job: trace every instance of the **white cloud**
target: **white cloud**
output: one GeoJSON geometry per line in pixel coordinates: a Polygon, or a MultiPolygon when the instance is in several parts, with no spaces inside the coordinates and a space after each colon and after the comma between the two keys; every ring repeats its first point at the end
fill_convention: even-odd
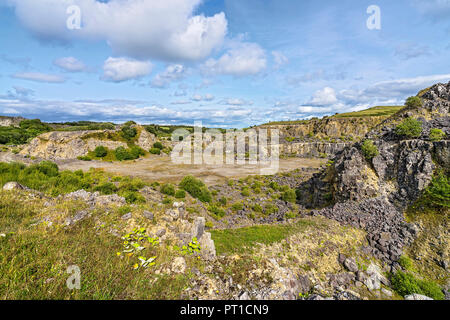
{"type": "Polygon", "coordinates": [[[380,101],[386,103],[385,101],[393,101],[394,98],[401,104],[407,96],[415,95],[421,90],[426,88],[438,82],[443,82],[447,83],[450,79],[450,74],[438,75],[422,76],[411,78],[398,79],[386,81],[378,82],[362,90],[343,90],[339,92],[339,99],[344,101],[349,104],[355,104],[366,103],[370,101],[380,101]]]}
{"type": "Polygon", "coordinates": [[[267,62],[265,51],[257,44],[253,43],[236,43],[234,46],[218,59],[208,59],[203,66],[205,73],[210,74],[221,74],[237,76],[237,77],[258,74],[266,68],[267,62]]]}
{"type": "Polygon", "coordinates": [[[227,32],[227,20],[223,12],[207,17],[203,15],[194,15],[196,8],[201,4],[202,0],[111,0],[107,2],[102,2],[94,0],[47,0],[43,1],[29,0],[8,0],[9,5],[14,6],[16,15],[22,24],[40,39],[45,40],[66,42],[75,38],[105,40],[117,54],[130,56],[142,60],[152,58],[172,61],[177,60],[200,60],[208,57],[213,50],[221,45],[227,32]],[[69,30],[66,25],[69,15],[65,12],[70,5],[78,5],[81,10],[82,25],[80,30],[69,30]]]}
{"type": "Polygon", "coordinates": [[[197,94],[195,94],[191,99],[194,101],[200,102],[201,101],[211,101],[215,99],[215,97],[211,94],[205,94],[204,96],[197,94]]]}
{"type": "Polygon", "coordinates": [[[316,91],[311,101],[311,104],[316,105],[330,105],[337,102],[336,94],[334,89],[329,87],[326,87],[321,90],[316,91]]]}
{"type": "Polygon", "coordinates": [[[278,68],[288,63],[289,61],[289,60],[282,52],[278,51],[272,51],[272,55],[275,63],[275,67],[278,68]]]}
{"type": "Polygon", "coordinates": [[[251,105],[253,105],[253,101],[248,101],[243,99],[235,98],[229,98],[224,101],[224,104],[234,106],[251,105]]]}
{"type": "Polygon", "coordinates": [[[120,82],[143,77],[151,73],[152,68],[152,64],[150,62],[146,62],[124,58],[115,58],[109,57],[105,62],[103,66],[104,74],[102,78],[103,80],[115,82],[120,82]]]}
{"type": "Polygon", "coordinates": [[[65,57],[54,60],[53,64],[68,72],[81,72],[86,70],[86,65],[81,61],[73,57],[65,57]]]}
{"type": "Polygon", "coordinates": [[[63,77],[59,75],[48,74],[36,72],[24,72],[22,73],[17,73],[12,75],[13,78],[18,79],[27,80],[36,82],[53,83],[62,83],[66,81],[67,80],[63,77]]]}
{"type": "Polygon", "coordinates": [[[163,72],[156,75],[154,79],[150,83],[152,87],[159,88],[163,88],[167,87],[170,83],[174,81],[178,81],[182,79],[186,76],[186,69],[183,65],[179,64],[172,64],[167,67],[163,72]]]}

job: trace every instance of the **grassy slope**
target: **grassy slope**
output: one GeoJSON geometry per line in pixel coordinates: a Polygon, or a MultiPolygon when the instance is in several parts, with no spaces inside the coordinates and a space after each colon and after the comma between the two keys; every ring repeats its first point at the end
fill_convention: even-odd
{"type": "Polygon", "coordinates": [[[301,220],[295,224],[275,225],[261,225],[237,229],[211,230],[212,238],[215,242],[216,250],[218,255],[234,253],[242,253],[247,251],[258,243],[268,245],[280,241],[297,232],[300,232],[309,226],[313,225],[312,221],[301,220]]]}
{"type": "MultiPolygon", "coordinates": [[[[367,109],[359,111],[339,114],[334,115],[330,118],[351,118],[368,117],[383,116],[387,117],[392,115],[404,108],[404,106],[378,106],[367,109]]],[[[289,125],[302,124],[306,123],[311,120],[294,120],[292,121],[278,121],[270,122],[263,125],[289,125]]]]}
{"type": "Polygon", "coordinates": [[[353,112],[338,114],[337,114],[332,117],[337,118],[358,117],[364,117],[381,116],[385,116],[387,117],[393,115],[405,107],[403,106],[376,106],[371,108],[364,110],[353,112]]]}

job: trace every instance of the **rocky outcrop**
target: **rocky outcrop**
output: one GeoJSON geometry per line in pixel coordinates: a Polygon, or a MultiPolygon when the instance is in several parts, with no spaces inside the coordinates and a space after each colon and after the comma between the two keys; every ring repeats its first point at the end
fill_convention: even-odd
{"type": "MultiPolygon", "coordinates": [[[[70,159],[74,159],[78,157],[87,155],[89,151],[93,150],[99,146],[103,146],[109,149],[113,150],[121,146],[127,148],[127,143],[123,141],[117,141],[109,138],[117,135],[117,131],[111,130],[98,130],[96,131],[73,131],[69,132],[59,131],[44,133],[35,138],[20,151],[20,154],[39,158],[55,160],[70,159]]],[[[139,126],[138,131],[140,133],[136,144],[146,150],[150,149],[155,141],[155,136],[147,132],[144,128],[139,126]]]]}
{"type": "Polygon", "coordinates": [[[280,137],[294,137],[300,139],[307,139],[313,136],[319,138],[339,139],[343,137],[352,137],[356,140],[364,137],[369,130],[387,118],[384,116],[378,116],[376,117],[370,117],[340,118],[326,117],[322,119],[315,119],[283,124],[270,124],[259,126],[259,128],[270,129],[278,129],[280,132],[280,137]]]}
{"type": "Polygon", "coordinates": [[[332,166],[315,176],[309,181],[298,188],[305,195],[305,199],[299,201],[307,207],[322,207],[327,204],[324,200],[326,194],[335,204],[320,210],[313,211],[312,215],[323,215],[341,222],[365,229],[368,233],[367,237],[370,245],[369,251],[377,257],[391,263],[397,261],[402,252],[402,248],[411,242],[416,234],[415,228],[404,221],[403,210],[410,204],[417,199],[430,182],[437,165],[448,171],[450,167],[450,140],[449,142],[450,119],[448,115],[450,103],[450,84],[437,84],[423,94],[423,108],[404,110],[385,121],[384,126],[379,126],[367,134],[367,138],[372,139],[380,153],[370,161],[366,160],[361,150],[361,145],[357,143],[337,154],[332,166]],[[403,118],[418,114],[423,130],[421,136],[412,140],[405,140],[395,134],[395,127],[403,118]],[[429,134],[432,128],[438,128],[447,134],[443,141],[434,142],[429,140],[429,134]]]}
{"type": "Polygon", "coordinates": [[[320,157],[326,157],[333,156],[347,147],[351,145],[351,143],[339,142],[334,143],[328,142],[295,142],[291,143],[285,143],[279,145],[280,154],[288,155],[292,156],[309,158],[320,157]]]}
{"type": "Polygon", "coordinates": [[[6,117],[0,116],[0,126],[15,126],[15,127],[19,126],[20,122],[26,119],[22,117],[6,117]]]}

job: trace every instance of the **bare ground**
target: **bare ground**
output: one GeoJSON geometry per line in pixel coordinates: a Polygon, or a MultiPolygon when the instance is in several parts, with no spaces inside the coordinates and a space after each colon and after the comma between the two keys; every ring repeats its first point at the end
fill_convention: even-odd
{"type": "MultiPolygon", "coordinates": [[[[249,175],[257,175],[261,174],[261,166],[248,164],[242,165],[235,164],[233,165],[186,165],[174,164],[169,156],[147,156],[147,157],[132,161],[115,162],[95,161],[83,161],[75,159],[55,161],[61,170],[89,170],[89,168],[102,168],[106,171],[117,174],[138,177],[146,181],[173,182],[179,182],[185,175],[192,175],[202,179],[208,185],[213,185],[221,183],[228,179],[245,177],[249,175]]],[[[288,158],[279,160],[279,169],[278,173],[288,172],[296,169],[307,168],[318,168],[327,161],[322,159],[288,158]]],[[[33,160],[7,152],[4,152],[0,154],[0,161],[4,162],[17,161],[28,163],[38,162],[43,159],[33,160]]]]}

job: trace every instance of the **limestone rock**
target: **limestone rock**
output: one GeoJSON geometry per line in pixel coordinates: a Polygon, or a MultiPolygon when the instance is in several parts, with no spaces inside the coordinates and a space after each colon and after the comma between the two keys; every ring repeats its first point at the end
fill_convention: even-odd
{"type": "Polygon", "coordinates": [[[185,259],[182,257],[176,257],[173,262],[171,268],[172,272],[173,272],[177,274],[183,274],[186,272],[187,266],[185,259]]]}
{"type": "Polygon", "coordinates": [[[17,182],[8,182],[3,186],[3,190],[7,191],[16,190],[22,190],[26,188],[17,182]]]}

